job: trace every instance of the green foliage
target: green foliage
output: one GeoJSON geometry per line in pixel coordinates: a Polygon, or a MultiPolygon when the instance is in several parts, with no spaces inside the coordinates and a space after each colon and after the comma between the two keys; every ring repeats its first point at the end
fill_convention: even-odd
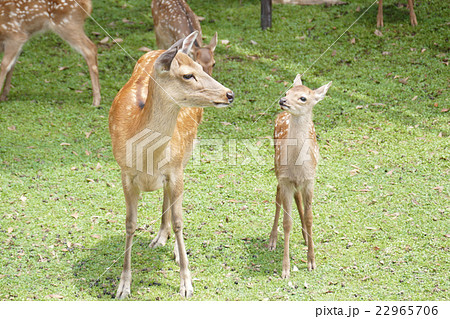
{"type": "MultiPolygon", "coordinates": [[[[199,139],[223,139],[224,148],[201,146],[199,158],[192,159],[185,172],[185,235],[194,287],[194,300],[449,300],[449,130],[448,25],[449,7],[436,0],[416,1],[417,27],[410,27],[408,11],[387,2],[384,8],[385,25],[380,36],[375,35],[376,5],[372,8],[326,52],[330,45],[365,11],[372,1],[354,1],[347,5],[334,7],[274,5],[273,28],[264,32],[259,29],[259,1],[216,0],[193,0],[188,2],[197,15],[206,17],[201,26],[208,42],[216,30],[219,34],[214,77],[236,92],[235,107],[223,110],[207,109],[199,131],[199,139]],[[266,248],[273,220],[276,183],[273,171],[273,150],[270,142],[279,99],[297,74],[306,72],[303,84],[315,88],[333,80],[328,97],[315,107],[315,120],[322,158],[319,167],[313,207],[317,270],[307,272],[305,246],[301,236],[300,220],[296,215],[291,242],[291,265],[297,268],[288,280],[281,280],[282,242],[281,226],[278,247],[273,253],[266,248]],[[237,140],[237,157],[233,157],[229,140],[237,140]],[[255,158],[248,144],[258,151],[255,158]],[[224,39],[230,40],[228,46],[219,42],[224,39]]],[[[99,65],[103,99],[100,108],[92,108],[89,75],[84,60],[54,34],[36,36],[25,46],[16,68],[9,100],[0,104],[0,250],[0,300],[107,300],[114,296],[121,270],[125,237],[125,208],[120,179],[120,171],[112,155],[108,127],[108,110],[115,95],[128,79],[143,46],[156,48],[148,0],[94,1],[93,17],[111,36],[125,40],[119,45],[99,45],[99,65]]],[[[172,259],[173,237],[165,247],[150,251],[148,244],[158,230],[163,193],[145,193],[139,207],[138,224],[132,258],[132,300],[180,300],[178,267],[172,259]]],[[[87,20],[86,32],[97,43],[107,35],[95,22],[87,20]]]]}

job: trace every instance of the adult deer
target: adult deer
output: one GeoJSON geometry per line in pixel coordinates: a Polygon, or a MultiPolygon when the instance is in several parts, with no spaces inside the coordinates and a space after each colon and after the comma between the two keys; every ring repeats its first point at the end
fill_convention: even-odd
{"type": "Polygon", "coordinates": [[[200,33],[193,47],[193,59],[202,66],[204,71],[210,75],[215,64],[214,53],[217,43],[217,32],[213,37],[209,45],[203,46],[202,39],[202,32],[199,20],[195,14],[184,0],[153,0],[151,6],[157,45],[161,49],[167,49],[178,40],[197,30],[200,33]]]}
{"type": "Polygon", "coordinates": [[[23,46],[29,39],[33,35],[38,32],[50,30],[56,33],[67,42],[76,50],[82,54],[88,65],[92,84],[93,94],[93,105],[98,106],[101,100],[97,61],[97,49],[94,43],[91,42],[84,32],[83,28],[86,17],[91,14],[92,10],[91,0],[24,0],[8,1],[2,0],[0,3],[0,51],[4,51],[4,55],[1,63],[0,80],[0,92],[2,91],[0,99],[5,101],[10,90],[12,73],[23,46]]]}
{"type": "Polygon", "coordinates": [[[289,243],[290,232],[292,227],[292,198],[295,198],[301,221],[303,237],[308,247],[307,258],[307,266],[310,271],[316,269],[312,228],[313,217],[312,210],[312,202],[316,168],[319,157],[319,153],[314,126],[312,119],[312,111],[315,104],[324,98],[332,82],[315,90],[310,89],[302,85],[301,76],[297,75],[292,88],[287,92],[286,97],[281,98],[279,104],[284,111],[277,116],[274,132],[275,156],[275,171],[278,182],[276,197],[276,210],[274,222],[269,241],[269,249],[273,251],[276,247],[278,227],[278,222],[281,206],[283,210],[284,250],[282,273],[282,278],[288,278],[290,274],[289,243]]]}
{"type": "MultiPolygon", "coordinates": [[[[417,19],[415,14],[413,6],[414,6],[414,0],[408,0],[408,6],[410,13],[410,21],[412,26],[416,26],[418,23],[417,24],[417,19]]],[[[379,0],[378,12],[377,17],[377,27],[383,27],[383,0],[379,0]]]]}
{"type": "Polygon", "coordinates": [[[200,65],[193,61],[188,55],[199,32],[195,31],[185,38],[180,40],[165,51],[151,51],[140,58],[135,67],[130,79],[115,97],[109,114],[109,125],[114,155],[121,169],[122,181],[126,204],[126,241],[124,265],[116,297],[122,299],[130,295],[131,273],[131,248],[137,220],[137,205],[140,192],[157,190],[163,187],[164,193],[161,228],[155,239],[151,242],[150,247],[165,245],[170,233],[170,220],[175,234],[175,254],[180,266],[180,295],[187,297],[192,296],[193,290],[183,236],[182,206],[183,188],[183,171],[191,154],[199,120],[198,108],[211,106],[220,108],[229,106],[234,98],[233,92],[216,81],[203,71],[200,65]]]}

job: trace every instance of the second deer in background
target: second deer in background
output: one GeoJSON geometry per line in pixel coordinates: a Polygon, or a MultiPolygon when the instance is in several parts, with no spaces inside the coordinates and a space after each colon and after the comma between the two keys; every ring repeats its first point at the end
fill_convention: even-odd
{"type": "Polygon", "coordinates": [[[184,0],[153,0],[151,6],[157,45],[161,49],[167,49],[178,40],[190,34],[195,31],[199,31],[199,35],[193,48],[193,57],[195,61],[201,65],[204,71],[210,75],[215,64],[214,57],[214,51],[217,44],[217,32],[213,37],[209,45],[203,46],[202,39],[202,32],[199,19],[184,0]]]}

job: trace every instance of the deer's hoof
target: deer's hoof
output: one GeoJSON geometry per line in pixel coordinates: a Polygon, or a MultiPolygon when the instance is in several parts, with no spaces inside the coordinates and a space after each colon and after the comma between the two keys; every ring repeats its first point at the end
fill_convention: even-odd
{"type": "Polygon", "coordinates": [[[316,265],[314,259],[313,261],[308,261],[307,265],[308,269],[308,271],[311,271],[315,269],[316,267],[316,265]]]}
{"type": "Polygon", "coordinates": [[[157,235],[152,241],[149,246],[151,248],[155,248],[164,246],[166,244],[168,237],[169,239],[169,234],[159,231],[157,235]]]}
{"type": "Polygon", "coordinates": [[[119,284],[119,286],[116,295],[116,299],[122,300],[126,298],[130,295],[131,291],[130,290],[130,283],[123,282],[122,279],[121,282],[119,284]]]}
{"type": "Polygon", "coordinates": [[[290,277],[290,271],[288,270],[283,270],[282,273],[281,277],[284,279],[286,279],[290,277]]]}
{"type": "Polygon", "coordinates": [[[180,287],[180,295],[185,298],[189,298],[193,296],[193,288],[191,283],[187,281],[182,281],[180,287]]]}

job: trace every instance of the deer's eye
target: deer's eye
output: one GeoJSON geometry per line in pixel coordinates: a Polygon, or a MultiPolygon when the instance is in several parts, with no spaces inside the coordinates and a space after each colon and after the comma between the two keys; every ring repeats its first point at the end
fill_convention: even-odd
{"type": "Polygon", "coordinates": [[[184,77],[183,78],[187,80],[194,78],[194,75],[192,74],[186,74],[182,76],[184,77]]]}
{"type": "Polygon", "coordinates": [[[302,96],[300,99],[302,102],[306,102],[307,99],[305,99],[307,98],[302,96]]]}

